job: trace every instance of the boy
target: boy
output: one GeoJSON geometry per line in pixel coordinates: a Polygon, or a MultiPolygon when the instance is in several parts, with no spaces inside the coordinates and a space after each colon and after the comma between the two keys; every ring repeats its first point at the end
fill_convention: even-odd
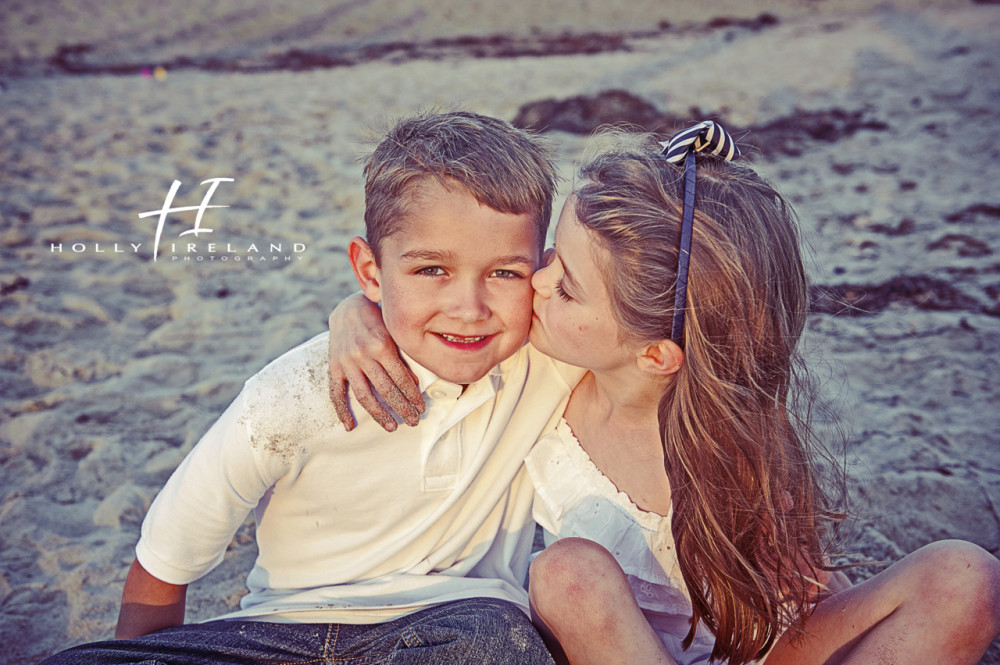
{"type": "Polygon", "coordinates": [[[351,658],[398,662],[550,663],[550,658],[527,618],[523,582],[533,531],[530,483],[518,472],[526,452],[564,404],[573,378],[559,376],[550,362],[534,362],[523,344],[530,326],[532,272],[539,266],[556,175],[547,150],[538,140],[496,119],[461,112],[423,116],[402,122],[380,143],[366,164],[366,240],[352,239],[348,255],[364,294],[381,305],[386,324],[414,372],[428,405],[419,426],[387,435],[373,419],[361,417],[357,430],[347,436],[328,398],[326,335],[321,335],[280,357],[254,377],[172,476],[149,510],[126,583],[116,638],[127,640],[86,645],[61,653],[46,662],[280,662],[351,658]],[[246,581],[250,590],[238,611],[208,623],[182,626],[186,585],[214,568],[249,510],[256,514],[259,556],[246,581]]]}

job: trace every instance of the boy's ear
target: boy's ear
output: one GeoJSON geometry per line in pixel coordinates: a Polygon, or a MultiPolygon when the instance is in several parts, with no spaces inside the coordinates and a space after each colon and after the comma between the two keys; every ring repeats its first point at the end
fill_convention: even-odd
{"type": "Polygon", "coordinates": [[[541,260],[540,269],[546,267],[551,263],[555,256],[555,248],[548,248],[543,251],[541,260]]]}
{"type": "Polygon", "coordinates": [[[373,251],[365,240],[359,237],[355,237],[350,242],[348,248],[349,259],[356,278],[363,292],[368,299],[374,302],[381,302],[381,280],[380,271],[373,251]]]}
{"type": "Polygon", "coordinates": [[[648,345],[640,350],[637,354],[637,364],[642,371],[661,376],[667,376],[676,373],[683,366],[684,356],[683,350],[674,342],[670,340],[663,340],[648,345]]]}

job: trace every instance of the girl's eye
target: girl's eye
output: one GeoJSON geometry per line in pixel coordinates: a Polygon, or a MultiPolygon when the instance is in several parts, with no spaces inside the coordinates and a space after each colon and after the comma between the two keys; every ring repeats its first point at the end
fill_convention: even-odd
{"type": "Polygon", "coordinates": [[[415,272],[419,275],[432,276],[441,276],[445,274],[444,269],[438,266],[428,266],[420,269],[415,272]]]}
{"type": "Polygon", "coordinates": [[[558,297],[565,301],[569,301],[572,300],[571,296],[564,290],[563,285],[562,278],[555,285],[554,289],[558,297]]]}
{"type": "Polygon", "coordinates": [[[494,272],[494,276],[505,279],[522,279],[524,276],[520,273],[516,271],[512,270],[504,269],[499,269],[494,272]]]}

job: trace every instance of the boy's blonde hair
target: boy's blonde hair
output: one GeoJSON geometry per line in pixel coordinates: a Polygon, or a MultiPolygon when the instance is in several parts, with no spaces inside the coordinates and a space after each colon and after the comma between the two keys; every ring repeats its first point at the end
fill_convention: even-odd
{"type": "Polygon", "coordinates": [[[547,141],[498,119],[466,111],[423,114],[403,120],[389,131],[366,161],[364,168],[366,239],[379,262],[382,240],[397,231],[404,222],[411,201],[410,190],[421,178],[434,177],[448,187],[452,180],[464,187],[483,205],[505,214],[531,214],[535,219],[540,251],[545,239],[557,177],[550,146],[547,141]]]}

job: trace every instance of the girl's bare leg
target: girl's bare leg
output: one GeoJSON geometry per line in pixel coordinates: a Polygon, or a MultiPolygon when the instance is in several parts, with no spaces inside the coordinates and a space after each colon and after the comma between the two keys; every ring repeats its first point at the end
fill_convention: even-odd
{"type": "Polygon", "coordinates": [[[533,616],[558,662],[568,662],[573,665],[652,664],[676,665],[642,614],[624,573],[609,551],[594,542],[578,538],[564,538],[552,544],[534,560],[529,571],[529,592],[533,616]]]}
{"type": "Polygon", "coordinates": [[[802,640],[791,640],[789,635],[783,636],[766,660],[766,665],[846,665],[850,664],[907,665],[924,664],[943,665],[976,664],[1000,630],[1000,560],[977,546],[963,541],[941,541],[924,547],[905,557],[875,577],[823,600],[805,626],[807,633],[802,640]]]}

